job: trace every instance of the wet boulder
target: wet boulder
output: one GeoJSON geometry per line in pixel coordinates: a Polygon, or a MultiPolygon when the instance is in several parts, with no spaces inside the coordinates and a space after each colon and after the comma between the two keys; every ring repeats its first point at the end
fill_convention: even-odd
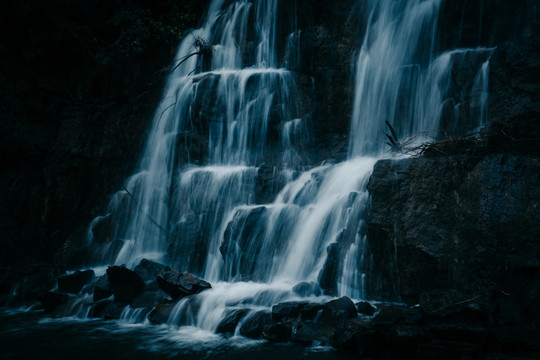
{"type": "Polygon", "coordinates": [[[153,291],[145,291],[131,301],[130,306],[133,308],[153,308],[159,304],[165,301],[169,300],[169,296],[165,292],[160,289],[153,291]]]}
{"type": "Polygon", "coordinates": [[[320,296],[322,292],[320,287],[317,283],[313,282],[303,282],[299,283],[292,288],[293,292],[299,296],[303,297],[314,296],[320,296]]]}
{"type": "Polygon", "coordinates": [[[148,282],[155,281],[156,277],[161,271],[168,266],[146,259],[142,259],[138,265],[134,268],[134,272],[140,276],[143,281],[148,282]]]}
{"type": "Polygon", "coordinates": [[[119,319],[126,305],[116,302],[110,299],[103,299],[92,304],[89,314],[89,318],[103,318],[109,320],[119,319]]]}
{"type": "Polygon", "coordinates": [[[398,323],[404,319],[404,309],[400,307],[394,306],[382,306],[372,320],[372,324],[388,326],[393,325],[398,323]]]}
{"type": "Polygon", "coordinates": [[[95,275],[93,270],[89,270],[81,271],[78,270],[71,274],[62,276],[57,279],[58,287],[58,291],[64,293],[78,294],[82,289],[83,287],[94,279],[95,275]]]}
{"type": "Polygon", "coordinates": [[[244,316],[247,312],[247,309],[238,309],[227,313],[221,321],[218,326],[216,331],[217,333],[233,335],[239,322],[244,316]]]}
{"type": "Polygon", "coordinates": [[[38,299],[41,303],[43,307],[46,312],[51,312],[55,310],[59,306],[67,302],[69,298],[69,296],[65,294],[56,293],[56,292],[47,291],[40,295],[38,299]]]}
{"type": "Polygon", "coordinates": [[[108,275],[104,275],[100,277],[99,277],[94,287],[93,297],[94,301],[99,301],[105,299],[109,297],[113,294],[112,291],[111,285],[108,279],[108,275]]]}
{"type": "Polygon", "coordinates": [[[364,315],[371,316],[375,313],[376,309],[375,307],[368,302],[366,301],[361,301],[357,303],[356,304],[357,312],[364,315]]]}
{"type": "Polygon", "coordinates": [[[173,309],[176,304],[171,301],[164,301],[156,306],[150,313],[147,317],[150,323],[155,324],[162,324],[167,322],[171,313],[172,313],[173,309]]]}
{"type": "Polygon", "coordinates": [[[302,320],[316,320],[319,315],[324,307],[324,304],[316,303],[310,303],[308,304],[302,308],[301,313],[300,315],[302,320]]]}
{"type": "Polygon", "coordinates": [[[324,305],[321,313],[320,320],[330,325],[334,325],[345,320],[357,318],[357,310],[354,304],[350,298],[344,296],[340,298],[329,302],[324,305]]]}
{"type": "Polygon", "coordinates": [[[295,326],[290,340],[295,343],[306,345],[311,345],[315,341],[322,343],[328,343],[329,339],[332,335],[334,331],[334,327],[329,325],[322,322],[312,321],[299,321],[295,326]]]}
{"type": "Polygon", "coordinates": [[[309,303],[305,302],[292,301],[288,302],[285,302],[277,304],[272,307],[272,320],[276,322],[288,319],[295,319],[300,315],[302,310],[309,303]]]}
{"type": "Polygon", "coordinates": [[[242,325],[240,329],[240,334],[245,337],[255,339],[259,339],[263,337],[263,332],[267,326],[272,325],[272,316],[270,312],[264,311],[259,311],[254,314],[245,320],[242,325]]]}
{"type": "Polygon", "coordinates": [[[107,269],[107,276],[110,283],[113,295],[116,302],[128,304],[145,290],[145,283],[137,273],[124,267],[118,266],[112,266],[107,269]]]}
{"type": "Polygon", "coordinates": [[[265,327],[262,333],[264,339],[268,340],[272,342],[285,342],[290,340],[292,335],[292,328],[291,324],[283,323],[274,323],[266,327],[265,327]]]}
{"type": "Polygon", "coordinates": [[[330,345],[336,349],[341,351],[354,352],[362,356],[369,357],[374,356],[377,351],[384,348],[383,343],[384,340],[380,333],[376,332],[369,324],[352,320],[354,321],[342,321],[336,328],[333,334],[330,338],[330,345]]]}
{"type": "Polygon", "coordinates": [[[169,268],[165,268],[157,275],[157,281],[161,289],[170,295],[174,299],[182,298],[183,297],[196,294],[211,287],[210,283],[203,280],[190,273],[180,273],[177,271],[169,268]]]}

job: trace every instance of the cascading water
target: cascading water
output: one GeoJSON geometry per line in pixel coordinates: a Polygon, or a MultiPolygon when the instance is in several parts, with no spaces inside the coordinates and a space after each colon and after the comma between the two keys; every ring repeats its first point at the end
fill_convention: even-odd
{"type": "MultiPolygon", "coordinates": [[[[222,317],[241,306],[253,312],[268,308],[280,301],[300,298],[292,289],[298,283],[318,283],[305,296],[316,296],[320,286],[328,295],[365,298],[370,251],[366,240],[365,217],[370,202],[366,187],[376,160],[385,150],[383,131],[387,120],[401,135],[437,131],[449,100],[451,72],[455,57],[468,52],[480,53],[482,59],[475,82],[461,96],[485,104],[486,68],[491,49],[457,50],[435,56],[435,37],[440,0],[368,1],[365,6],[369,18],[364,41],[356,62],[356,91],[349,144],[349,159],[337,164],[324,164],[306,170],[296,145],[307,136],[307,126],[298,108],[294,78],[289,68],[279,68],[276,24],[278,0],[228,2],[213,0],[205,24],[180,44],[173,73],[169,77],[163,99],[157,110],[139,171],[127,180],[122,191],[113,196],[106,215],[95,219],[88,233],[88,243],[96,244],[94,237],[100,224],[108,223],[107,243],[97,249],[95,262],[123,264],[133,268],[143,257],[170,264],[179,270],[194,272],[212,282],[213,288],[177,304],[169,320],[171,324],[191,325],[214,332],[222,317]],[[284,184],[272,201],[258,202],[256,189],[261,171],[268,161],[275,184],[284,184]],[[194,56],[193,39],[212,49],[194,56]]],[[[298,61],[299,55],[294,53],[300,34],[298,30],[288,36],[285,64],[298,61]]],[[[485,115],[481,115],[476,123],[467,125],[471,130],[480,125],[485,115]]],[[[123,316],[131,321],[141,315],[126,312],[123,316]]],[[[454,108],[465,105],[453,100],[454,108]]]]}

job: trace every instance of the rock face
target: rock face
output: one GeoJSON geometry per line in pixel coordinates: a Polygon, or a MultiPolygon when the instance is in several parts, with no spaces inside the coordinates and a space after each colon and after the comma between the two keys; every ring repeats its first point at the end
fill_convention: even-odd
{"type": "Polygon", "coordinates": [[[396,160],[384,160],[377,163],[368,187],[372,197],[372,211],[369,221],[369,239],[376,266],[382,275],[382,288],[372,290],[372,294],[378,293],[416,303],[423,291],[440,288],[453,289],[466,294],[494,296],[502,291],[532,310],[536,308],[533,299],[538,293],[540,255],[536,239],[539,232],[540,214],[537,205],[540,199],[540,161],[536,158],[505,154],[495,154],[482,157],[458,156],[396,160]]]}

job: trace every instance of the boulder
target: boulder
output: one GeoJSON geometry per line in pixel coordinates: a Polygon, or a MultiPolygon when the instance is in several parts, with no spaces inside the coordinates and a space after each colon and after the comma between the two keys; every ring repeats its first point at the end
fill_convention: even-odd
{"type": "Polygon", "coordinates": [[[292,335],[292,327],[290,324],[282,323],[275,323],[268,326],[264,329],[262,334],[264,339],[268,340],[272,342],[285,342],[290,340],[292,335]]]}
{"type": "Polygon", "coordinates": [[[247,312],[247,309],[238,309],[229,312],[226,314],[219,324],[216,330],[217,333],[234,335],[237,325],[247,312]]]}
{"type": "Polygon", "coordinates": [[[321,313],[324,306],[323,304],[315,303],[310,303],[308,304],[302,308],[301,313],[301,319],[304,320],[316,320],[318,316],[320,316],[321,313]]]}
{"type": "Polygon", "coordinates": [[[116,302],[110,299],[103,299],[92,304],[89,314],[89,318],[103,318],[109,320],[119,319],[126,305],[116,302]]]}
{"type": "Polygon", "coordinates": [[[354,352],[366,357],[371,358],[376,351],[380,351],[382,347],[383,341],[381,334],[377,332],[367,324],[363,322],[351,321],[340,322],[330,339],[330,345],[336,349],[341,351],[354,352]]]}
{"type": "Polygon", "coordinates": [[[159,289],[155,291],[145,291],[141,294],[133,299],[129,305],[133,308],[153,308],[159,304],[169,299],[169,295],[159,289]]]}
{"type": "Polygon", "coordinates": [[[81,291],[84,286],[94,279],[95,275],[93,270],[89,270],[81,271],[77,270],[72,274],[62,276],[57,279],[58,287],[58,292],[77,294],[81,291]]]}
{"type": "Polygon", "coordinates": [[[315,341],[322,343],[328,343],[330,337],[334,331],[334,327],[321,322],[311,321],[301,321],[296,323],[290,340],[295,343],[299,343],[305,345],[311,345],[315,341]]]}
{"type": "Polygon", "coordinates": [[[272,307],[272,320],[276,322],[281,321],[287,319],[295,319],[300,315],[302,310],[309,303],[305,302],[291,301],[289,302],[285,302],[277,304],[272,307]]]}
{"type": "Polygon", "coordinates": [[[51,312],[55,310],[59,306],[67,302],[69,298],[69,296],[65,294],[62,294],[54,292],[49,291],[42,294],[38,298],[46,312],[51,312]]]}
{"type": "Polygon", "coordinates": [[[94,287],[93,297],[94,301],[99,301],[103,299],[105,299],[109,297],[113,294],[110,282],[109,283],[108,276],[106,275],[102,275],[104,276],[99,277],[94,287]]]}
{"type": "Polygon", "coordinates": [[[203,280],[190,273],[180,273],[177,271],[169,268],[165,268],[157,275],[157,281],[161,289],[170,295],[174,299],[182,298],[183,297],[196,294],[211,287],[210,283],[203,280]]]}
{"type": "Polygon", "coordinates": [[[375,307],[368,302],[364,301],[359,301],[361,302],[356,303],[356,306],[358,313],[369,316],[371,316],[375,313],[376,309],[375,307]]]}
{"type": "Polygon", "coordinates": [[[320,296],[322,292],[320,286],[315,282],[301,282],[294,286],[292,290],[293,290],[293,292],[299,296],[303,297],[314,296],[320,296]]]}
{"type": "Polygon", "coordinates": [[[111,286],[112,292],[114,294],[114,298],[116,302],[128,304],[145,290],[145,286],[144,282],[138,274],[133,271],[121,266],[112,266],[107,269],[107,276],[111,286]]]}
{"type": "Polygon", "coordinates": [[[173,309],[176,304],[171,301],[166,301],[159,304],[151,311],[147,317],[150,323],[155,324],[162,324],[167,322],[170,315],[173,309]]]}
{"type": "Polygon", "coordinates": [[[157,275],[168,266],[146,259],[142,259],[138,265],[134,268],[134,272],[140,276],[142,280],[146,282],[155,281],[157,275]]]}
{"type": "Polygon", "coordinates": [[[372,324],[381,325],[393,325],[398,323],[403,320],[404,309],[400,307],[394,306],[384,306],[379,309],[378,313],[374,316],[371,322],[372,324]]]}
{"type": "Polygon", "coordinates": [[[245,320],[241,326],[240,330],[240,334],[245,337],[255,339],[259,339],[263,337],[263,332],[267,326],[272,325],[272,317],[270,312],[266,311],[259,311],[250,316],[245,320]]]}
{"type": "Polygon", "coordinates": [[[353,319],[357,317],[357,310],[353,302],[348,297],[344,296],[340,298],[329,302],[324,305],[321,313],[320,320],[326,323],[331,325],[335,325],[344,320],[353,319]]]}

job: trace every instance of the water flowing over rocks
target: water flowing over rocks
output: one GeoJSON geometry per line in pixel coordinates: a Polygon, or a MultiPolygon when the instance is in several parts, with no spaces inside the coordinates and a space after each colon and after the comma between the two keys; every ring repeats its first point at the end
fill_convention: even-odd
{"type": "Polygon", "coordinates": [[[497,358],[521,359],[538,357],[540,280],[539,227],[539,30],[535,1],[429,0],[331,1],[222,1],[182,2],[128,1],[129,5],[98,1],[113,18],[107,19],[85,1],[70,9],[30,1],[28,5],[11,5],[18,28],[2,31],[0,88],[1,232],[0,305],[33,307],[56,317],[96,318],[131,323],[165,324],[173,331],[186,326],[236,342],[237,336],[312,346],[328,346],[366,358],[497,358]],[[176,55],[167,38],[196,23],[189,15],[172,29],[167,17],[190,11],[197,22],[205,10],[209,16],[180,45],[176,55]],[[395,132],[399,150],[420,145],[405,158],[386,156],[385,131],[395,132]],[[151,125],[147,123],[162,91],[163,95],[151,125]],[[26,265],[44,261],[55,265],[26,265]]]}

